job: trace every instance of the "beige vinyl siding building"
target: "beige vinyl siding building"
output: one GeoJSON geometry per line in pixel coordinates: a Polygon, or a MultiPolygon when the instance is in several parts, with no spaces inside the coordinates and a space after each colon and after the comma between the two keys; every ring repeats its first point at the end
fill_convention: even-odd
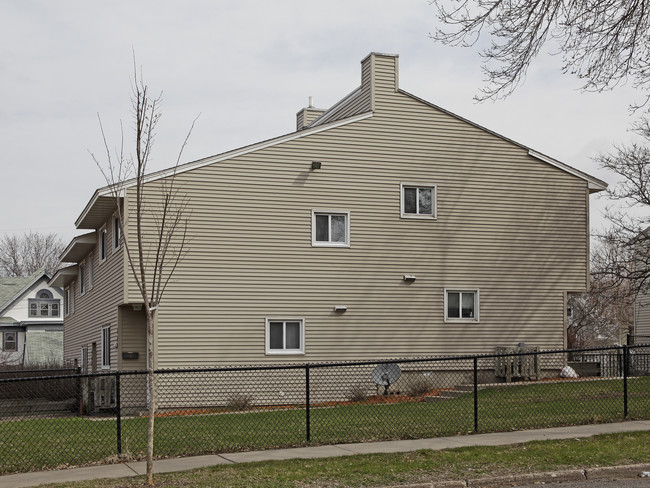
{"type": "MultiPolygon", "coordinates": [[[[389,358],[493,352],[495,346],[523,343],[545,347],[564,347],[566,340],[566,292],[583,292],[588,287],[589,237],[589,194],[607,187],[600,181],[398,89],[398,56],[373,53],[362,61],[362,85],[328,111],[309,108],[298,112],[296,133],[180,166],[174,184],[187,201],[190,218],[188,254],[177,269],[157,313],[154,356],[158,367],[172,367],[389,358]]],[[[127,369],[144,367],[144,314],[135,310],[142,301],[121,249],[97,269],[92,291],[77,299],[74,312],[65,319],[66,358],[78,358],[83,345],[100,339],[102,325],[109,325],[116,338],[111,354],[111,367],[127,369]],[[139,360],[121,359],[124,352],[139,352],[139,360]]],[[[114,203],[108,188],[99,189],[77,221],[78,228],[97,230],[110,222],[114,203]]],[[[124,198],[126,239],[134,247],[134,187],[127,182],[124,198]]],[[[159,189],[171,172],[152,173],[145,187],[153,207],[159,189]]],[[[62,258],[78,263],[77,256],[69,253],[62,258]]]]}
{"type": "Polygon", "coordinates": [[[642,296],[638,296],[635,302],[635,321],[634,334],[640,336],[636,342],[639,343],[643,342],[644,343],[650,342],[650,300],[646,294],[642,296]]]}

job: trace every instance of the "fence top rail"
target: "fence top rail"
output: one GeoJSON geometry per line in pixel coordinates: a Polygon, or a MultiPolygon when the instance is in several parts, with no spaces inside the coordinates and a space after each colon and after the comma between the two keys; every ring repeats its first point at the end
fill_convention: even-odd
{"type": "Polygon", "coordinates": [[[63,379],[68,379],[98,377],[111,377],[127,375],[132,373],[139,374],[146,373],[146,371],[142,372],[126,372],[110,371],[112,372],[90,373],[83,373],[64,375],[40,376],[9,378],[0,378],[0,384],[25,381],[35,381],[39,380],[43,381],[47,381],[63,379]]]}
{"type": "Polygon", "coordinates": [[[14,369],[0,370],[0,375],[16,374],[39,373],[59,372],[68,371],[78,371],[80,368],[70,367],[68,368],[55,368],[49,369],[51,368],[43,369],[14,369]]]}
{"type": "MultiPolygon", "coordinates": [[[[435,363],[457,361],[468,361],[513,357],[576,353],[620,353],[626,350],[632,352],[639,350],[647,350],[650,354],[650,344],[641,344],[643,345],[616,346],[576,349],[557,349],[496,354],[489,354],[412,358],[402,358],[375,360],[340,362],[303,363],[277,365],[256,365],[182,368],[156,369],[153,374],[162,375],[180,373],[201,373],[247,371],[293,370],[304,369],[319,369],[337,367],[368,366],[383,364],[435,363]]],[[[112,370],[94,373],[82,373],[63,375],[22,377],[12,378],[0,378],[0,384],[25,381],[48,380],[82,378],[132,376],[149,374],[147,370],[119,371],[112,370]]],[[[61,371],[70,371],[70,369],[65,369],[61,371]]]]}

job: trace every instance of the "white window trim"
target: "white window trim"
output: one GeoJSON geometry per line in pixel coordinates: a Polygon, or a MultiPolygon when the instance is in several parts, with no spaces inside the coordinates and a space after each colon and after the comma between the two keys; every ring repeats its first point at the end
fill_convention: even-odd
{"type": "Polygon", "coordinates": [[[100,264],[106,261],[108,253],[107,244],[106,240],[107,238],[106,224],[99,229],[98,234],[98,261],[100,264]],[[102,235],[103,237],[103,253],[104,255],[102,259],[102,235]]]}
{"type": "Polygon", "coordinates": [[[349,248],[351,244],[350,225],[350,211],[346,210],[330,210],[312,209],[312,247],[336,247],[349,248]],[[341,243],[335,242],[316,241],[316,215],[324,215],[322,214],[331,215],[345,215],[346,219],[346,242],[341,243]]]}
{"type": "MultiPolygon", "coordinates": [[[[459,288],[444,288],[444,323],[480,323],[480,292],[478,288],[457,287],[459,288]],[[474,306],[475,310],[475,316],[472,318],[464,318],[448,317],[448,292],[463,293],[475,293],[475,299],[474,306]]],[[[462,301],[461,306],[462,308],[462,301]]]]}
{"type": "Polygon", "coordinates": [[[80,289],[80,296],[84,296],[87,290],[86,267],[86,261],[84,260],[79,264],[78,269],[78,277],[80,289]]]}
{"type": "Polygon", "coordinates": [[[111,241],[112,241],[112,253],[116,252],[120,248],[122,236],[121,235],[119,223],[119,218],[117,214],[114,214],[112,218],[113,226],[112,224],[113,229],[113,233],[111,241]],[[116,233],[118,234],[117,245],[116,244],[116,233]],[[115,224],[117,220],[117,225],[115,224]]]}
{"type": "Polygon", "coordinates": [[[76,283],[72,282],[69,286],[64,289],[64,302],[63,309],[64,307],[63,316],[66,317],[70,315],[74,312],[74,303],[75,289],[76,283]]]}
{"type": "Polygon", "coordinates": [[[408,183],[402,182],[400,185],[400,218],[437,220],[437,185],[430,183],[408,183]],[[404,206],[404,187],[411,188],[432,188],[432,214],[421,214],[405,213],[404,206]]]}
{"type": "Polygon", "coordinates": [[[267,355],[305,355],[305,318],[267,317],[265,320],[265,347],[267,355]],[[300,322],[300,349],[270,349],[270,323],[275,321],[286,322],[300,322]]]}
{"type": "Polygon", "coordinates": [[[111,340],[110,335],[111,337],[110,325],[101,327],[101,340],[100,344],[101,350],[101,365],[102,369],[110,369],[111,365],[110,360],[111,362],[111,340]],[[109,341],[107,349],[105,346],[105,330],[108,330],[109,341]],[[108,350],[108,358],[105,357],[105,350],[108,350]],[[106,363],[106,359],[108,359],[108,364],[106,363]]]}
{"type": "Polygon", "coordinates": [[[87,265],[88,273],[86,287],[87,291],[88,291],[92,290],[93,284],[93,272],[94,274],[93,265],[93,253],[90,253],[86,261],[87,261],[87,265]]]}

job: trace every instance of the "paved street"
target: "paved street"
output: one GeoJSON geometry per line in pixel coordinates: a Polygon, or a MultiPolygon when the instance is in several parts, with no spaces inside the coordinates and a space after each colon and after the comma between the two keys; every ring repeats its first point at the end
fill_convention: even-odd
{"type": "MultiPolygon", "coordinates": [[[[606,481],[598,480],[575,482],[551,483],[544,484],[549,488],[557,487],[558,488],[647,488],[650,484],[650,478],[643,479],[639,478],[638,479],[606,481]]],[[[519,485],[512,488],[540,488],[541,484],[535,484],[519,485]]]]}

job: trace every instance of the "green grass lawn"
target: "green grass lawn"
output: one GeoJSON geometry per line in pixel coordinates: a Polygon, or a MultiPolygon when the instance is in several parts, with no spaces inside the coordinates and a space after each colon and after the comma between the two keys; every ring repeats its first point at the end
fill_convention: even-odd
{"type": "MultiPolygon", "coordinates": [[[[332,488],[387,486],[447,480],[457,480],[539,471],[646,463],[650,463],[650,432],[633,432],[629,433],[600,435],[588,438],[551,441],[538,441],[506,446],[482,446],[451,449],[439,451],[424,450],[406,453],[359,455],[324,459],[276,461],[230,465],[221,465],[184,472],[154,475],[157,488],[196,487],[247,488],[252,486],[262,488],[302,488],[309,486],[332,488]]],[[[80,488],[90,486],[97,488],[121,488],[146,486],[144,476],[126,479],[98,480],[51,485],[47,488],[80,488]]]]}
{"type": "MultiPolygon", "coordinates": [[[[479,432],[489,432],[615,421],[623,419],[622,380],[598,380],[583,382],[538,383],[511,387],[487,389],[479,392],[479,432]]],[[[338,405],[311,409],[311,444],[323,444],[454,435],[472,432],[474,428],[474,401],[472,392],[455,399],[437,402],[420,401],[372,405],[338,405]]],[[[288,409],[156,418],[155,454],[162,457],[217,452],[225,452],[306,445],[305,411],[301,409],[288,409]]],[[[105,461],[116,454],[116,420],[75,417],[0,422],[0,471],[5,473],[105,461]]],[[[133,458],[142,457],[146,447],[146,418],[125,418],[122,422],[122,452],[133,458]]],[[[628,419],[650,418],[650,377],[629,379],[628,419]]]]}

